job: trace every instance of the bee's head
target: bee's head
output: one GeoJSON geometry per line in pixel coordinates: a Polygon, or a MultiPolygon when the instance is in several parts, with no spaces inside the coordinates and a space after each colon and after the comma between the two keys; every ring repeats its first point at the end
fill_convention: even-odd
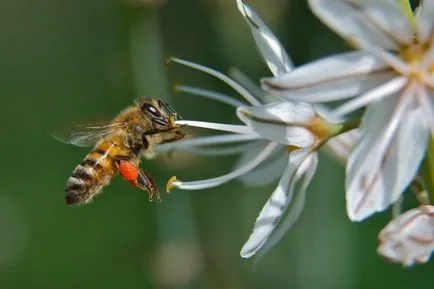
{"type": "Polygon", "coordinates": [[[152,126],[156,129],[166,129],[174,127],[174,120],[180,120],[181,118],[167,103],[162,100],[158,99],[148,98],[141,100],[138,104],[142,112],[145,116],[148,119],[152,122],[152,126]]]}

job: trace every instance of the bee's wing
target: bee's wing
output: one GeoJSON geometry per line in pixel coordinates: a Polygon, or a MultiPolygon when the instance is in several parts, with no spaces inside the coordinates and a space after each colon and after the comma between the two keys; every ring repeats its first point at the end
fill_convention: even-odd
{"type": "Polygon", "coordinates": [[[52,133],[52,137],[64,143],[70,144],[81,147],[88,147],[93,145],[101,139],[114,132],[114,130],[125,127],[127,123],[119,123],[115,122],[111,123],[102,125],[75,125],[71,128],[64,129],[60,132],[52,133]]]}

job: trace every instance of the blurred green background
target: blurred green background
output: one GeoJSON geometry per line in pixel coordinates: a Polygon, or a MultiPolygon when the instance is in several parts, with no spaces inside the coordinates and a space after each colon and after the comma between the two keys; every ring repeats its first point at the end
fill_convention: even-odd
{"type": "MultiPolygon", "coordinates": [[[[167,98],[185,119],[237,122],[232,108],[198,97],[172,93],[174,83],[191,84],[233,94],[231,90],[216,80],[184,67],[164,64],[164,59],[173,55],[198,62],[225,72],[236,66],[255,80],[270,74],[256,50],[249,29],[236,8],[235,0],[91,0],[45,0],[35,1],[0,0],[0,77],[2,138],[1,145],[2,158],[0,190],[0,289],[49,288],[284,288],[302,289],[319,288],[425,288],[431,286],[434,263],[407,269],[386,262],[376,254],[377,234],[390,218],[390,212],[377,215],[360,224],[351,223],[346,216],[343,189],[344,169],[325,155],[321,155],[319,169],[309,190],[307,204],[299,221],[278,246],[269,252],[254,271],[252,261],[239,258],[239,250],[250,233],[257,215],[274,187],[248,188],[236,181],[217,188],[203,191],[174,191],[159,204],[148,202],[147,195],[117,178],[91,205],[75,208],[64,206],[64,188],[67,178],[89,150],[66,145],[51,138],[49,132],[63,125],[88,119],[110,118],[138,97],[148,95],[167,98]]],[[[346,50],[344,43],[312,16],[304,1],[250,0],[250,4],[279,37],[297,65],[328,54],[346,50]]],[[[142,167],[155,176],[162,190],[167,179],[173,175],[192,180],[223,174],[232,168],[235,156],[212,158],[175,154],[171,160],[164,154],[155,161],[142,163],[142,167]]]]}

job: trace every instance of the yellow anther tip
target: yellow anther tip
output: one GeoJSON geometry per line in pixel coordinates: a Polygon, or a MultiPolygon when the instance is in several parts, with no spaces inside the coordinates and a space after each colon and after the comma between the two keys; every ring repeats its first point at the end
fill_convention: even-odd
{"type": "Polygon", "coordinates": [[[172,116],[169,117],[169,122],[171,126],[172,127],[176,127],[175,118],[172,116]]]}
{"type": "Polygon", "coordinates": [[[166,185],[166,193],[170,193],[171,190],[176,187],[174,184],[177,180],[176,176],[172,176],[168,181],[166,185]]]}

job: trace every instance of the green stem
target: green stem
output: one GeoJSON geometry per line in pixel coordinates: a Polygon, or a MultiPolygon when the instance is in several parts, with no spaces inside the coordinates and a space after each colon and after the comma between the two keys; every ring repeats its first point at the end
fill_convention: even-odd
{"type": "Polygon", "coordinates": [[[330,137],[334,137],[341,134],[354,129],[359,128],[361,121],[362,120],[359,119],[355,120],[350,120],[343,123],[337,125],[333,130],[335,132],[331,133],[330,137]]]}
{"type": "Polygon", "coordinates": [[[428,148],[426,156],[423,167],[423,172],[426,188],[428,192],[431,204],[434,204],[434,136],[432,133],[431,136],[429,140],[428,148]]]}
{"type": "Polygon", "coordinates": [[[398,0],[400,5],[404,12],[410,24],[413,29],[413,31],[416,31],[416,22],[413,11],[412,10],[411,5],[409,0],[398,0]]]}

